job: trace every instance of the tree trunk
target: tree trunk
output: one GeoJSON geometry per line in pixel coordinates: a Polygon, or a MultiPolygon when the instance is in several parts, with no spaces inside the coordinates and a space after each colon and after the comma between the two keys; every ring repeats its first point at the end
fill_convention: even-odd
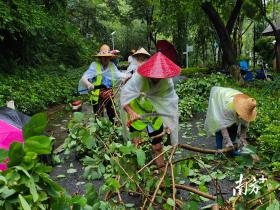
{"type": "MultiPolygon", "coordinates": [[[[214,26],[216,30],[217,34],[219,38],[221,47],[223,51],[223,56],[230,72],[233,78],[238,81],[242,80],[240,73],[240,69],[238,65],[237,64],[236,57],[231,41],[230,35],[228,32],[228,28],[230,32],[231,30],[232,32],[231,25],[230,23],[227,30],[223,22],[211,3],[207,2],[204,3],[202,3],[201,7],[205,12],[214,26]]],[[[231,17],[236,17],[232,15],[231,15],[231,17]]]]}
{"type": "Polygon", "coordinates": [[[276,40],[276,45],[275,43],[276,47],[276,71],[279,72],[280,72],[280,35],[278,35],[278,40],[276,40]]]}

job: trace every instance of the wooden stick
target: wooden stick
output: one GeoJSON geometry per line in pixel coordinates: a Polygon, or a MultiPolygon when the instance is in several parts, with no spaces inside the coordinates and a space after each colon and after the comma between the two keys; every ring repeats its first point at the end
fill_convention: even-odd
{"type": "Polygon", "coordinates": [[[146,198],[142,207],[141,206],[141,210],[145,210],[145,207],[148,199],[146,198]]]}
{"type": "Polygon", "coordinates": [[[184,149],[192,151],[197,152],[208,154],[212,154],[223,153],[229,152],[237,148],[238,147],[230,147],[218,150],[208,149],[204,149],[197,147],[192,146],[187,144],[179,144],[178,147],[184,149]]]}
{"type": "Polygon", "coordinates": [[[237,209],[235,208],[236,202],[240,199],[241,195],[239,195],[236,197],[237,198],[233,200],[232,205],[232,210],[233,210],[237,209]]]}
{"type": "MultiPolygon", "coordinates": [[[[169,162],[171,172],[172,186],[172,191],[174,203],[176,200],[176,190],[175,185],[174,172],[171,158],[169,162]]],[[[173,210],[175,210],[176,206],[175,204],[173,207],[173,210]]]]}
{"type": "MultiPolygon", "coordinates": [[[[120,191],[119,189],[117,193],[119,201],[122,205],[124,203],[121,196],[120,191]]],[[[120,180],[120,177],[119,174],[116,178],[116,179],[118,182],[119,184],[120,180]]]]}
{"type": "Polygon", "coordinates": [[[180,189],[192,192],[193,193],[197,194],[203,197],[207,198],[211,200],[216,200],[216,196],[211,195],[198,190],[189,186],[177,184],[175,184],[175,187],[178,189],[180,189]]]}
{"type": "MultiPolygon", "coordinates": [[[[169,163],[169,161],[168,162],[165,167],[163,174],[160,179],[155,191],[152,197],[151,201],[149,205],[150,208],[153,203],[155,199],[157,193],[160,187],[161,183],[162,183],[167,172],[168,167],[169,163]]],[[[172,160],[172,159],[177,147],[177,145],[175,145],[172,150],[169,160],[171,160],[172,160]]]]}
{"type": "Polygon", "coordinates": [[[153,163],[156,159],[167,152],[171,149],[172,149],[172,147],[167,150],[162,152],[154,158],[148,163],[139,170],[137,171],[137,175],[138,174],[142,171],[147,167],[153,163]]]}
{"type": "Polygon", "coordinates": [[[274,188],[271,189],[262,195],[247,202],[247,204],[249,204],[264,197],[265,196],[279,189],[280,187],[279,185],[278,187],[274,188]]]}

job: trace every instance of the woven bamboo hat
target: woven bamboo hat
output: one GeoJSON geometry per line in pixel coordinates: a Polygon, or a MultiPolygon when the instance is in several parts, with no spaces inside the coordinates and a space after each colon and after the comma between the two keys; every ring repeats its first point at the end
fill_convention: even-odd
{"type": "Polygon", "coordinates": [[[136,51],[133,55],[134,56],[136,56],[140,54],[146,55],[148,57],[152,56],[143,48],[140,48],[140,49],[136,51]]]}
{"type": "Polygon", "coordinates": [[[138,68],[138,73],[143,76],[149,78],[155,78],[159,79],[170,78],[179,75],[181,71],[181,68],[174,63],[168,58],[160,52],[158,52],[155,54],[148,60],[142,65],[138,68]]]}
{"type": "Polygon", "coordinates": [[[100,47],[100,51],[94,56],[97,57],[116,57],[116,55],[115,55],[110,52],[110,47],[108,45],[104,44],[100,47]]]}
{"type": "Polygon", "coordinates": [[[254,121],[256,118],[257,113],[256,106],[257,104],[255,99],[248,96],[249,95],[243,94],[238,94],[234,96],[233,103],[234,109],[240,117],[244,120],[248,122],[254,121]]]}

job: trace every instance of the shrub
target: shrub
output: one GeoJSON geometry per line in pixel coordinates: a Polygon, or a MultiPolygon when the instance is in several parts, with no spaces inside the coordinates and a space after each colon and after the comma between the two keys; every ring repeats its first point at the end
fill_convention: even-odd
{"type": "Polygon", "coordinates": [[[193,67],[189,68],[182,68],[181,75],[186,76],[192,76],[196,74],[197,73],[201,73],[203,74],[208,72],[208,68],[204,67],[193,67]]]}

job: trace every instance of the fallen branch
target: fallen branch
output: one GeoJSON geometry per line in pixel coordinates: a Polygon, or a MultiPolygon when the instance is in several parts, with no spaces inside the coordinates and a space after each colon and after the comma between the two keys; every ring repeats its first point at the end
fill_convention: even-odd
{"type": "Polygon", "coordinates": [[[168,149],[167,150],[162,152],[158,155],[145,165],[139,170],[138,169],[137,174],[138,174],[142,171],[147,167],[153,163],[157,158],[169,151],[172,147],[168,149]]]}
{"type": "Polygon", "coordinates": [[[167,164],[166,164],[163,174],[160,179],[158,184],[152,197],[152,198],[149,206],[150,208],[153,203],[155,199],[157,193],[160,187],[161,183],[162,183],[167,172],[168,167],[169,163],[169,161],[172,161],[172,159],[177,147],[177,145],[173,147],[172,151],[167,164]]]}
{"type": "Polygon", "coordinates": [[[238,148],[236,147],[230,147],[222,149],[217,150],[209,149],[205,149],[197,147],[192,146],[187,144],[179,144],[178,147],[184,149],[192,151],[197,152],[208,154],[213,154],[226,153],[234,150],[238,148]]]}
{"type": "Polygon", "coordinates": [[[207,198],[211,200],[216,200],[216,196],[211,195],[198,190],[189,186],[179,184],[175,184],[175,186],[177,189],[181,189],[184,190],[189,191],[203,197],[207,198]]]}
{"type": "Polygon", "coordinates": [[[253,203],[254,201],[258,200],[271,193],[279,189],[280,187],[280,186],[278,186],[276,187],[271,189],[262,195],[247,202],[247,204],[253,203]]]}
{"type": "MultiPolygon", "coordinates": [[[[169,161],[169,163],[171,172],[172,186],[172,196],[175,203],[176,200],[176,190],[175,185],[174,172],[171,158],[169,161]]],[[[175,210],[176,206],[177,205],[174,205],[173,210],[175,210]]]]}

